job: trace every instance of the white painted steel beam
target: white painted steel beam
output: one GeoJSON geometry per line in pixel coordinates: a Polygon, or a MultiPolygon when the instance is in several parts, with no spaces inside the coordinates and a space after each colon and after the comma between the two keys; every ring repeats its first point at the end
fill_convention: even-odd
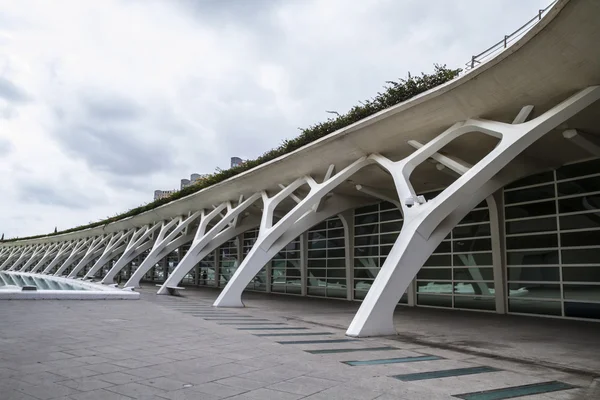
{"type": "MultiPolygon", "coordinates": [[[[86,251],[87,247],[93,243],[94,238],[84,238],[75,243],[71,251],[68,256],[62,264],[54,275],[59,275],[71,265],[74,263],[77,258],[81,256],[84,251],[86,251]]],[[[58,265],[60,259],[62,259],[65,254],[60,254],[59,252],[60,256],[59,260],[59,255],[47,266],[43,273],[50,273],[54,267],[58,265]]]]}
{"type": "MultiPolygon", "coordinates": [[[[71,254],[74,249],[80,242],[74,241],[70,241],[72,242],[65,243],[46,267],[42,272],[43,274],[47,274],[56,266],[57,266],[60,261],[66,258],[71,254]]],[[[37,270],[42,267],[42,263],[39,263],[33,268],[37,270]]]]}
{"type": "MultiPolygon", "coordinates": [[[[115,234],[110,234],[108,235],[102,236],[95,240],[87,249],[83,257],[78,263],[72,270],[67,277],[70,278],[75,278],[78,272],[82,269],[92,260],[99,255],[105,245],[111,241],[115,234]]],[[[58,271],[56,275],[60,274],[58,271]]]]}
{"type": "MultiPolygon", "coordinates": [[[[118,254],[125,249],[119,246],[123,243],[132,232],[132,230],[127,230],[129,231],[113,234],[109,239],[99,259],[95,262],[90,271],[99,265],[102,266],[118,254]]],[[[84,258],[71,272],[68,276],[70,278],[76,278],[79,271],[85,267],[85,266],[93,257],[86,259],[84,258]]],[[[96,252],[101,248],[101,244],[91,251],[96,252]]],[[[83,277],[87,276],[87,274],[83,277]]]]}
{"type": "Polygon", "coordinates": [[[35,262],[42,258],[43,256],[54,249],[59,245],[56,244],[46,244],[48,245],[41,246],[29,259],[20,269],[19,271],[24,272],[35,262]]]}

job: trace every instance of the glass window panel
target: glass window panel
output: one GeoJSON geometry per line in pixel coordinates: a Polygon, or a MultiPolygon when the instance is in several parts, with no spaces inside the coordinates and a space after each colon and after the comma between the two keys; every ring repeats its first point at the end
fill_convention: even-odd
{"type": "Polygon", "coordinates": [[[561,302],[556,302],[533,300],[527,300],[515,298],[509,298],[509,312],[531,314],[548,315],[561,316],[561,302]]]}
{"type": "Polygon", "coordinates": [[[390,234],[381,234],[380,239],[381,244],[394,244],[399,234],[400,233],[392,233],[390,234]]]}
{"type": "Polygon", "coordinates": [[[505,191],[504,196],[505,204],[519,203],[524,202],[535,201],[555,197],[555,190],[554,183],[551,184],[518,190],[512,191],[505,191]]]}
{"type": "Polygon", "coordinates": [[[417,279],[422,280],[452,280],[452,272],[451,268],[424,268],[419,271],[417,275],[417,279]]]}
{"type": "Polygon", "coordinates": [[[554,179],[554,175],[553,171],[548,171],[541,173],[537,174],[526,177],[512,183],[506,186],[507,189],[533,185],[553,181],[554,179]]]}
{"type": "Polygon", "coordinates": [[[355,279],[354,281],[354,285],[355,289],[360,290],[369,290],[373,282],[373,279],[355,279]]]}
{"type": "Polygon", "coordinates": [[[547,281],[557,282],[560,281],[560,274],[559,267],[532,267],[516,268],[508,267],[508,280],[511,281],[533,281],[531,282],[540,281],[544,282],[547,281]]]}
{"type": "Polygon", "coordinates": [[[355,290],[354,293],[354,300],[364,300],[365,297],[367,293],[366,291],[359,290],[355,290]]]}
{"type": "Polygon", "coordinates": [[[271,291],[277,293],[285,293],[285,284],[282,282],[276,282],[278,283],[273,283],[271,286],[271,291]]]}
{"type": "Polygon", "coordinates": [[[381,212],[380,215],[380,221],[384,222],[385,221],[401,220],[402,219],[402,215],[400,211],[398,210],[389,210],[391,211],[381,212]]]}
{"type": "Polygon", "coordinates": [[[308,253],[308,258],[326,258],[326,250],[309,250],[308,253]]]}
{"type": "Polygon", "coordinates": [[[342,247],[342,249],[331,249],[327,250],[327,257],[330,258],[337,258],[341,257],[341,258],[345,257],[345,251],[342,247]]]}
{"type": "Polygon", "coordinates": [[[379,204],[374,204],[372,205],[366,206],[355,209],[355,214],[363,214],[370,213],[374,212],[379,211],[379,204]]]}
{"type": "Polygon", "coordinates": [[[354,256],[359,257],[374,256],[379,255],[379,247],[375,246],[371,246],[373,247],[355,247],[354,252],[354,256]]]}
{"type": "Polygon", "coordinates": [[[600,319],[600,303],[569,302],[565,302],[564,305],[565,316],[570,317],[579,318],[600,319]]]}
{"type": "Polygon", "coordinates": [[[494,298],[475,296],[454,296],[454,307],[457,308],[467,309],[482,310],[488,310],[492,311],[496,309],[495,300],[494,298]]]}
{"type": "Polygon", "coordinates": [[[451,255],[433,255],[428,258],[428,259],[424,264],[424,266],[451,266],[451,255]]]}
{"type": "Polygon", "coordinates": [[[562,250],[562,260],[563,264],[593,264],[595,263],[600,264],[600,248],[596,248],[594,249],[584,249],[562,250]]]}
{"type": "Polygon", "coordinates": [[[557,179],[561,179],[574,178],[579,176],[588,175],[595,172],[600,171],[600,159],[596,159],[588,161],[569,165],[563,166],[556,170],[557,179]]]}
{"type": "Polygon", "coordinates": [[[397,210],[397,209],[396,205],[386,201],[384,201],[379,204],[380,205],[380,209],[381,211],[388,210],[397,210]]]}
{"type": "Polygon", "coordinates": [[[308,244],[308,249],[323,249],[327,247],[327,241],[325,240],[319,240],[315,241],[309,241],[308,244]]]}
{"type": "Polygon", "coordinates": [[[327,224],[326,222],[322,222],[314,226],[309,230],[313,231],[321,231],[326,229],[327,228],[327,224]]]}
{"type": "Polygon", "coordinates": [[[441,243],[440,244],[436,249],[435,249],[433,253],[449,253],[452,251],[451,248],[451,242],[449,241],[445,241],[441,243]]]}
{"type": "Polygon", "coordinates": [[[299,259],[300,257],[300,253],[296,251],[290,251],[288,252],[287,253],[287,259],[299,259]]]}
{"type": "Polygon", "coordinates": [[[373,268],[369,269],[355,269],[354,274],[355,279],[374,279],[378,274],[380,269],[378,268],[373,268]]]}
{"type": "Polygon", "coordinates": [[[490,237],[485,239],[467,239],[457,240],[453,241],[453,248],[454,252],[463,252],[480,251],[484,251],[491,250],[491,241],[490,237]]]}
{"type": "Polygon", "coordinates": [[[592,228],[600,228],[600,217],[594,213],[590,213],[586,214],[582,214],[565,216],[559,216],[561,230],[577,229],[592,228]]]}
{"type": "Polygon", "coordinates": [[[541,218],[525,220],[521,220],[506,222],[506,234],[528,233],[536,232],[557,231],[557,222],[555,217],[550,217],[548,218],[541,218]]]}
{"type": "Polygon", "coordinates": [[[556,212],[556,204],[554,200],[544,202],[529,204],[506,207],[505,210],[505,215],[506,219],[515,219],[539,216],[555,214],[556,212]]]}
{"type": "Polygon", "coordinates": [[[494,284],[490,282],[454,282],[454,293],[462,295],[474,295],[493,296],[494,290],[494,284]]]}
{"type": "Polygon", "coordinates": [[[380,228],[382,233],[391,232],[398,232],[401,230],[402,226],[402,222],[389,222],[387,223],[381,223],[380,228]]]}
{"type": "Polygon", "coordinates": [[[438,294],[451,294],[453,290],[453,286],[452,282],[438,281],[417,281],[416,284],[418,293],[438,294]]]}
{"type": "Polygon", "coordinates": [[[420,305],[451,308],[452,306],[452,296],[444,296],[424,294],[417,294],[417,304],[420,305]]]}
{"type": "Polygon", "coordinates": [[[307,294],[311,296],[316,296],[325,297],[326,295],[326,287],[318,287],[308,286],[307,290],[307,294]]]}
{"type": "Polygon", "coordinates": [[[340,278],[345,281],[344,282],[345,285],[346,271],[345,269],[328,269],[327,272],[327,277],[330,278],[340,278]]]}
{"type": "Polygon", "coordinates": [[[390,252],[393,246],[391,245],[382,245],[380,248],[380,255],[383,256],[387,256],[390,252]]]}
{"type": "Polygon", "coordinates": [[[476,223],[485,222],[489,221],[489,212],[486,208],[486,210],[478,210],[472,211],[458,224],[476,223]]]}
{"type": "Polygon", "coordinates": [[[600,194],[593,195],[589,195],[585,196],[568,198],[559,200],[559,213],[565,213],[578,212],[585,211],[596,210],[600,209],[600,194]]]}
{"type": "Polygon", "coordinates": [[[345,268],[346,266],[346,264],[345,259],[329,259],[328,258],[327,263],[328,268],[345,268]]]}
{"type": "Polygon", "coordinates": [[[563,281],[569,282],[596,282],[600,283],[600,266],[583,266],[581,267],[563,267],[562,271],[562,275],[563,281]]]}
{"type": "Polygon", "coordinates": [[[365,258],[355,258],[354,261],[354,265],[356,269],[361,268],[367,268],[374,269],[379,268],[380,264],[381,265],[379,257],[369,257],[365,258]]]}
{"type": "Polygon", "coordinates": [[[458,226],[452,230],[453,238],[462,238],[484,236],[491,236],[490,226],[489,222],[483,224],[462,226],[458,226]]]}
{"type": "Polygon", "coordinates": [[[308,259],[307,262],[307,266],[309,269],[314,268],[326,268],[327,266],[327,260],[321,259],[317,260],[313,259],[308,259]]]}
{"type": "Polygon", "coordinates": [[[558,250],[534,250],[532,251],[513,251],[507,252],[507,265],[535,265],[554,264],[558,264],[558,250]]]}
{"type": "Polygon", "coordinates": [[[308,240],[317,240],[326,239],[326,231],[309,231],[308,236],[308,240]]]}
{"type": "Polygon", "coordinates": [[[347,289],[344,287],[330,287],[328,284],[326,291],[326,293],[327,297],[338,298],[346,298],[347,296],[347,289]]]}
{"type": "Polygon", "coordinates": [[[491,281],[494,279],[493,268],[487,268],[474,267],[470,268],[454,268],[454,280],[484,280],[491,281]]]}
{"type": "Polygon", "coordinates": [[[558,233],[553,233],[551,234],[539,235],[517,236],[506,237],[506,248],[510,250],[513,249],[524,249],[547,248],[553,248],[558,247],[558,233]]]}
{"type": "Polygon", "coordinates": [[[309,277],[324,278],[327,276],[327,269],[323,268],[324,269],[320,269],[312,268],[314,269],[309,269],[308,272],[309,279],[311,278],[309,277]]]}
{"type": "Polygon", "coordinates": [[[371,224],[376,223],[379,221],[379,214],[375,213],[375,214],[360,215],[356,215],[355,218],[355,225],[371,224]]]}
{"type": "Polygon", "coordinates": [[[328,239],[327,242],[327,246],[330,248],[334,248],[338,247],[340,248],[344,248],[345,244],[344,238],[339,238],[337,239],[328,239]]]}
{"type": "MultiPolygon", "coordinates": [[[[566,233],[561,233],[561,246],[566,247],[587,246],[600,245],[600,230],[595,231],[582,231],[566,233]]],[[[600,259],[597,261],[600,262],[600,259]]]]}
{"type": "Polygon", "coordinates": [[[379,224],[372,224],[374,225],[356,226],[355,229],[355,235],[370,235],[375,234],[379,232],[379,224]]]}
{"type": "Polygon", "coordinates": [[[328,229],[337,228],[343,227],[342,221],[338,218],[334,218],[336,219],[331,219],[327,221],[327,227],[328,229]]]}
{"type": "Polygon", "coordinates": [[[579,194],[580,193],[584,193],[600,191],[600,176],[586,178],[565,182],[559,182],[557,186],[559,196],[579,194]]]}
{"type": "Polygon", "coordinates": [[[489,266],[493,265],[492,254],[490,253],[476,253],[474,254],[470,254],[454,255],[453,258],[454,266],[489,266]]]}
{"type": "Polygon", "coordinates": [[[536,298],[545,299],[555,299],[560,300],[561,297],[560,284],[532,283],[508,283],[509,293],[509,297],[512,297],[526,299],[536,298]]]}
{"type": "Polygon", "coordinates": [[[379,244],[379,236],[377,235],[374,235],[370,236],[355,236],[354,245],[356,246],[375,245],[379,244]]]}
{"type": "Polygon", "coordinates": [[[341,229],[332,229],[327,232],[327,237],[330,238],[343,238],[344,236],[344,230],[343,228],[341,229]]]}
{"type": "Polygon", "coordinates": [[[568,284],[563,286],[564,299],[583,301],[595,301],[600,302],[600,285],[578,285],[568,284]]]}

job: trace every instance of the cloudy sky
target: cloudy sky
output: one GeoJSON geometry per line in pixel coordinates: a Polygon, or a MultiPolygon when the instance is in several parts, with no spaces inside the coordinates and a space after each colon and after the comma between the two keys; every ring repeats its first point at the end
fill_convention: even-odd
{"type": "Polygon", "coordinates": [[[48,233],[57,225],[59,230],[105,218],[152,200],[153,190],[178,188],[180,179],[193,172],[206,173],[228,166],[230,156],[253,158],[298,133],[298,129],[327,118],[326,110],[344,111],[381,90],[384,81],[432,70],[434,62],[456,67],[524,23],[551,0],[354,0],[45,0],[0,0],[0,232],[9,237],[48,233]]]}

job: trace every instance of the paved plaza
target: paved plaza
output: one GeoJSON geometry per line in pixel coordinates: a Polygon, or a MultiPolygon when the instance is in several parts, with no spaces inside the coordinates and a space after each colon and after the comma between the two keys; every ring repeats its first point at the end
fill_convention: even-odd
{"type": "Polygon", "coordinates": [[[218,293],[212,289],[186,290],[183,297],[157,296],[146,286],[139,301],[5,301],[0,310],[0,399],[103,399],[366,399],[386,400],[489,399],[517,398],[526,400],[541,399],[599,399],[600,393],[594,380],[596,370],[600,376],[598,324],[573,321],[540,319],[456,311],[399,308],[395,319],[399,337],[354,339],[344,336],[344,330],[359,304],[348,302],[250,293],[245,295],[246,309],[215,309],[210,305],[218,293]]]}

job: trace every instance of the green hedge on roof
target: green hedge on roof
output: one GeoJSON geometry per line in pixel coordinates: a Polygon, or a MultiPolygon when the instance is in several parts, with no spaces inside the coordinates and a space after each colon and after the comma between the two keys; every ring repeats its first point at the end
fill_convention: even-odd
{"type": "Polygon", "coordinates": [[[293,139],[284,140],[280,146],[267,152],[253,160],[245,161],[242,165],[214,173],[197,183],[172,194],[168,197],[154,201],[106,219],[55,233],[4,240],[4,242],[53,236],[101,226],[143,213],[223,181],[302,147],[316,140],[361,120],[383,110],[405,101],[424,92],[456,78],[462,69],[450,69],[443,65],[434,65],[434,71],[430,74],[423,73],[419,76],[413,76],[409,74],[407,78],[396,81],[388,81],[383,92],[378,92],[375,97],[351,108],[347,113],[303,129],[301,134],[293,139]]]}

